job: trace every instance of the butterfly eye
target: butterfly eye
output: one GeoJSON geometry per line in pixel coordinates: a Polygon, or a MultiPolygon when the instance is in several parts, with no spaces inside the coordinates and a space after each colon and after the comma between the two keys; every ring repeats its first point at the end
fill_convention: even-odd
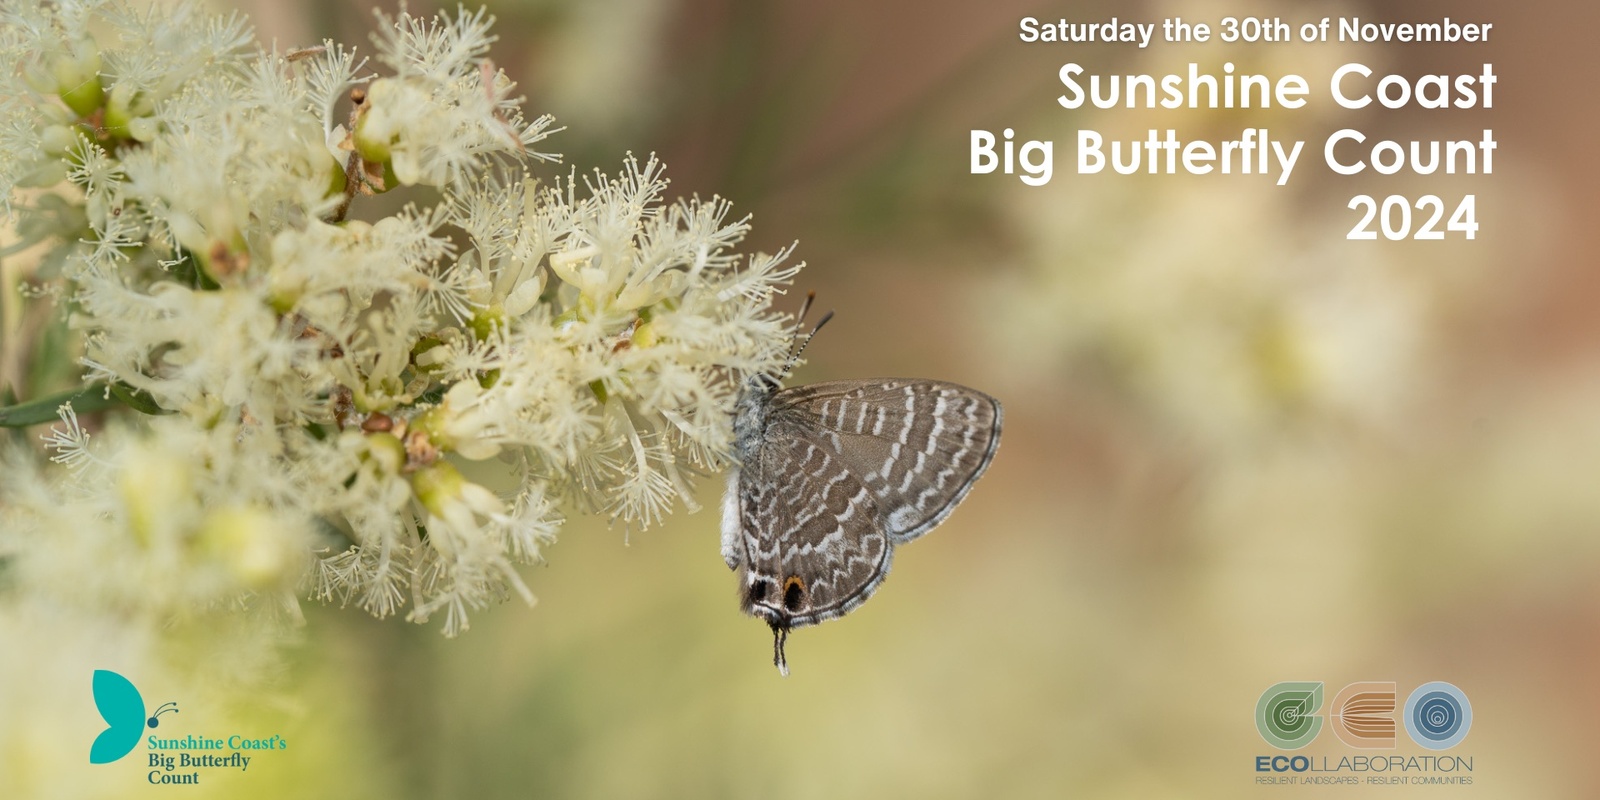
{"type": "Polygon", "coordinates": [[[804,601],[804,585],[801,579],[795,576],[791,576],[785,581],[784,598],[784,607],[792,613],[799,612],[804,601]]]}

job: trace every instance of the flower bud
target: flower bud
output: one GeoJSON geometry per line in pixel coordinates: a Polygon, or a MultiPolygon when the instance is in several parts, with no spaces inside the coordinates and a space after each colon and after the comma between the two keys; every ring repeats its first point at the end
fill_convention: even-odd
{"type": "Polygon", "coordinates": [[[193,504],[194,489],[189,465],[172,454],[161,450],[140,448],[118,476],[118,487],[126,513],[126,520],[136,541],[148,547],[167,537],[181,524],[193,504]]]}
{"type": "Polygon", "coordinates": [[[261,509],[247,506],[230,506],[211,511],[202,519],[197,539],[202,550],[220,561],[232,576],[248,589],[259,590],[282,584],[296,573],[296,550],[283,534],[282,525],[272,515],[261,509]]]}
{"type": "MultiPolygon", "coordinates": [[[[131,138],[130,124],[137,118],[146,116],[153,112],[154,106],[149,97],[130,83],[124,82],[118,84],[111,89],[107,103],[104,124],[107,131],[116,137],[131,138]]],[[[149,130],[147,126],[141,130],[149,130]]]]}
{"type": "MultiPolygon", "coordinates": [[[[476,517],[505,514],[505,504],[491,491],[466,479],[455,466],[447,461],[441,460],[418,470],[411,475],[411,483],[417,499],[433,518],[440,520],[457,533],[477,530],[476,517]]],[[[437,546],[445,547],[450,537],[441,536],[433,538],[437,546]]]]}
{"type": "Polygon", "coordinates": [[[100,108],[104,99],[104,92],[99,73],[101,63],[99,51],[93,40],[86,37],[73,43],[69,53],[58,57],[52,67],[52,74],[56,84],[55,89],[65,104],[81,117],[87,117],[100,108]]]}
{"type": "Polygon", "coordinates": [[[406,453],[404,445],[399,438],[389,432],[375,432],[366,435],[367,454],[379,467],[382,472],[395,475],[400,473],[406,462],[406,453]]]}

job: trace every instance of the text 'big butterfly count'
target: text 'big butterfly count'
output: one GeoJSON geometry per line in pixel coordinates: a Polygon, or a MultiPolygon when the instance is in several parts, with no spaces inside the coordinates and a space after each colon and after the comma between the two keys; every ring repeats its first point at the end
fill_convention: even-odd
{"type": "Polygon", "coordinates": [[[779,389],[806,344],[832,315],[828,314],[799,344],[780,375],[757,375],[745,382],[736,404],[733,436],[737,466],[730,473],[723,506],[722,554],[730,569],[738,570],[742,610],[767,622],[774,633],[774,663],[785,676],[788,672],[784,648],[788,630],[840,617],[867,600],[887,575],[895,547],[923,535],[947,518],[987,468],[999,444],[1002,419],[1001,403],[986,394],[948,382],[917,379],[842,380],[779,389]]]}

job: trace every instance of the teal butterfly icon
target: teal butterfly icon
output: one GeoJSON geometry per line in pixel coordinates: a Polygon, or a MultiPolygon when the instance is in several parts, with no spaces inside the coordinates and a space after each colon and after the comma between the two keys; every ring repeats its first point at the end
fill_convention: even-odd
{"type": "Polygon", "coordinates": [[[144,702],[136,687],[124,676],[110,670],[96,670],[93,674],[92,688],[95,705],[108,727],[96,737],[91,748],[90,762],[96,764],[110,763],[124,757],[136,746],[145,727],[156,728],[159,724],[158,716],[167,711],[177,712],[176,703],[165,703],[154,714],[146,719],[144,702]]]}

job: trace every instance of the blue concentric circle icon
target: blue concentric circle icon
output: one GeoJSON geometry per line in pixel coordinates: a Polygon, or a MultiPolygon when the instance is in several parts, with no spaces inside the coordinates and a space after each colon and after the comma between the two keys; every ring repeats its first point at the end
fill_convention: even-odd
{"type": "Polygon", "coordinates": [[[1412,740],[1424,748],[1441,750],[1456,746],[1467,736],[1472,722],[1472,710],[1466,695],[1457,687],[1447,682],[1437,681],[1421,685],[1411,693],[1406,702],[1404,710],[1405,726],[1412,740]]]}

